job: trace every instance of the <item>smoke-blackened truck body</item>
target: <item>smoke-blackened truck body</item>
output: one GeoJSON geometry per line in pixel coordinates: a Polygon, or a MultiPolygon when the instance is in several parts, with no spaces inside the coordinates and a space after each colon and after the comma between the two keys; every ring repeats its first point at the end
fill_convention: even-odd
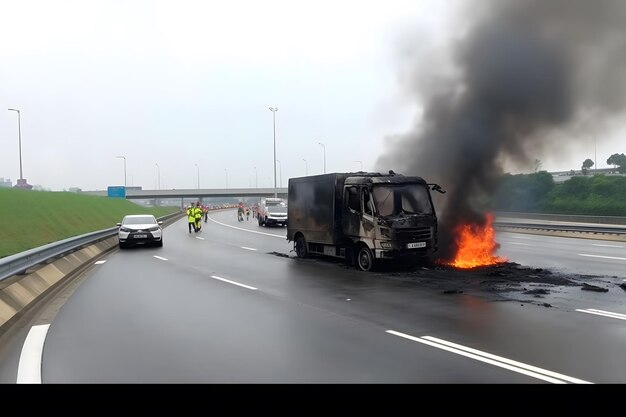
{"type": "MultiPolygon", "coordinates": [[[[428,183],[420,177],[399,175],[392,172],[387,174],[360,172],[348,173],[335,173],[289,179],[288,192],[288,222],[287,238],[294,246],[297,256],[305,257],[312,253],[343,258],[363,271],[369,271],[382,259],[405,259],[413,263],[428,260],[437,250],[437,220],[428,183]]],[[[441,190],[437,185],[433,189],[441,190]]]]}

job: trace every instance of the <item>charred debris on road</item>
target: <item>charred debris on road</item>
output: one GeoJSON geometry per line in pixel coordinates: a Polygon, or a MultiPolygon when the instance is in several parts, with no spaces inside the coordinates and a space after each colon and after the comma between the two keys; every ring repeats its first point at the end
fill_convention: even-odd
{"type": "MultiPolygon", "coordinates": [[[[513,262],[504,262],[494,265],[465,269],[458,268],[447,265],[433,265],[404,269],[391,265],[382,268],[375,272],[362,273],[376,279],[382,278],[414,283],[422,287],[433,288],[445,294],[462,294],[470,292],[478,292],[494,295],[496,300],[530,302],[529,298],[523,299],[516,298],[515,294],[541,299],[557,291],[559,287],[579,287],[583,291],[603,293],[609,292],[609,287],[614,286],[614,281],[620,279],[615,276],[572,274],[552,271],[548,269],[524,266],[513,262]]],[[[320,262],[329,263],[351,269],[341,261],[316,258],[302,259],[277,252],[269,252],[268,254],[292,259],[297,262],[320,262]]],[[[615,285],[626,291],[626,282],[615,285]]],[[[538,303],[546,307],[552,307],[547,303],[538,303]]]]}

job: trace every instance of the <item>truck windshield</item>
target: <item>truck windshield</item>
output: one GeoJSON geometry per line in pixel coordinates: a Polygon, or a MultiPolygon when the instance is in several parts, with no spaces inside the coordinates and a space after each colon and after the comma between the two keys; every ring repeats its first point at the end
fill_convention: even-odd
{"type": "Polygon", "coordinates": [[[402,184],[398,185],[375,185],[372,192],[376,208],[379,215],[383,217],[395,215],[402,213],[407,214],[433,214],[433,208],[429,196],[429,192],[427,186],[416,184],[402,184]]]}

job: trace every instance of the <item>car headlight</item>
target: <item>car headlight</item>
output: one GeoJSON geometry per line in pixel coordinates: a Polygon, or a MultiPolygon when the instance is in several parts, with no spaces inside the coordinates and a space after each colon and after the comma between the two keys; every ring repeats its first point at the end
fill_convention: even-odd
{"type": "Polygon", "coordinates": [[[392,249],[393,245],[392,242],[384,241],[380,242],[380,244],[383,249],[392,249]]]}
{"type": "Polygon", "coordinates": [[[130,233],[131,231],[132,230],[124,227],[121,227],[120,230],[122,232],[130,233]]]}
{"type": "Polygon", "coordinates": [[[160,228],[158,227],[152,227],[148,229],[148,231],[153,232],[160,230],[160,228]]]}

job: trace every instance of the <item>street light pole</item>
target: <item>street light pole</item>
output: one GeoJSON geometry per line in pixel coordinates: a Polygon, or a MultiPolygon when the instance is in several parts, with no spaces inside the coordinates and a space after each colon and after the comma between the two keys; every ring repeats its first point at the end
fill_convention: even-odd
{"type": "Polygon", "coordinates": [[[319,142],[317,143],[323,147],[324,163],[324,175],[326,172],[326,160],[325,145],[323,143],[319,142]]]}
{"type": "Polygon", "coordinates": [[[276,160],[279,164],[279,186],[282,187],[282,164],[280,160],[276,160]]]}
{"type": "Polygon", "coordinates": [[[363,165],[362,161],[358,160],[354,162],[360,163],[361,168],[360,169],[362,172],[363,170],[363,165]]]}
{"type": "MultiPolygon", "coordinates": [[[[269,107],[269,109],[273,114],[273,126],[274,146],[274,189],[276,189],[276,139],[275,114],[278,110],[278,107],[269,107]]],[[[277,197],[277,193],[275,192],[273,197],[277,197]]]]}
{"type": "Polygon", "coordinates": [[[200,189],[200,179],[199,168],[198,164],[193,164],[196,166],[197,170],[197,188],[200,189]]]}
{"type": "Polygon", "coordinates": [[[18,109],[14,109],[10,108],[7,110],[17,112],[18,118],[18,131],[19,151],[19,155],[20,175],[20,180],[23,180],[22,159],[22,155],[21,134],[21,121],[20,110],[18,109]]]}
{"type": "Polygon", "coordinates": [[[127,179],[126,162],[126,157],[124,156],[116,156],[116,158],[120,158],[124,160],[124,186],[126,189],[127,185],[127,179]]]}
{"type": "Polygon", "coordinates": [[[303,158],[303,160],[305,163],[305,175],[308,176],[308,164],[307,160],[303,158]]]}
{"type": "Polygon", "coordinates": [[[157,171],[157,189],[160,190],[160,168],[158,164],[159,163],[156,163],[157,171]]]}
{"type": "Polygon", "coordinates": [[[255,172],[255,188],[258,188],[258,173],[256,165],[254,168],[255,172]]]}
{"type": "Polygon", "coordinates": [[[228,189],[228,172],[226,168],[224,168],[224,170],[226,174],[226,189],[228,189]]]}

